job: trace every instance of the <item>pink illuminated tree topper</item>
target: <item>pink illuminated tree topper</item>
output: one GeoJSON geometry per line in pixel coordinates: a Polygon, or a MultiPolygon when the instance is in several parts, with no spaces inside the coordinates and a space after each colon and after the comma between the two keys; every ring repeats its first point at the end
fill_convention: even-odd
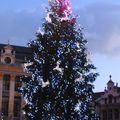
{"type": "Polygon", "coordinates": [[[64,15],[69,16],[70,15],[72,11],[71,10],[71,5],[70,0],[56,0],[56,1],[60,7],[60,12],[66,14],[64,15]]]}
{"type": "Polygon", "coordinates": [[[50,3],[55,2],[57,3],[59,7],[59,11],[60,13],[64,13],[66,15],[64,16],[69,16],[71,14],[72,10],[71,9],[71,5],[70,0],[49,0],[50,3]]]}

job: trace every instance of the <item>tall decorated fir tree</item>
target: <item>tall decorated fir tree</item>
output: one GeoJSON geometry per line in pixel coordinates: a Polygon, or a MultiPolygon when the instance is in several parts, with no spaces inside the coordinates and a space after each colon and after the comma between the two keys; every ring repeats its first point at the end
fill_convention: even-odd
{"type": "Polygon", "coordinates": [[[36,35],[36,39],[29,42],[29,46],[33,52],[31,59],[29,59],[26,68],[30,76],[23,76],[22,80],[24,83],[22,90],[23,95],[26,102],[25,109],[24,107],[25,114],[28,120],[98,120],[95,116],[94,110],[92,109],[93,95],[93,84],[98,74],[94,72],[95,68],[93,64],[92,65],[87,57],[86,40],[78,24],[77,26],[76,18],[71,16],[71,5],[69,0],[49,0],[50,7],[47,12],[47,17],[46,17],[41,30],[37,31],[36,35]]]}

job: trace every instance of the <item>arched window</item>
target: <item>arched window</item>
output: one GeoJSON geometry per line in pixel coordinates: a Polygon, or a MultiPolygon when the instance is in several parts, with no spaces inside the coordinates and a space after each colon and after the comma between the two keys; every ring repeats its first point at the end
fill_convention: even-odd
{"type": "Polygon", "coordinates": [[[8,91],[10,87],[10,75],[6,74],[3,76],[3,91],[8,91]]]}

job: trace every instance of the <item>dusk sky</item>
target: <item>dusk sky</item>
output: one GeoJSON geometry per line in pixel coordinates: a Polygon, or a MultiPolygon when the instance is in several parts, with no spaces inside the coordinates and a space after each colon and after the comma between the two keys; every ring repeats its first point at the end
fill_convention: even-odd
{"type": "MultiPolygon", "coordinates": [[[[71,0],[72,6],[73,11],[74,15],[79,15],[78,25],[79,23],[84,29],[85,37],[87,38],[88,42],[88,46],[90,53],[91,60],[96,67],[97,67],[97,71],[100,75],[97,79],[95,83],[95,91],[102,91],[106,87],[106,83],[108,82],[110,73],[112,75],[112,79],[115,83],[118,82],[119,87],[120,85],[120,0],[71,0]]],[[[46,14],[45,9],[46,6],[47,8],[48,0],[0,0],[0,43],[6,44],[9,38],[11,44],[25,46],[28,42],[30,40],[34,38],[35,37],[35,33],[39,26],[41,26],[42,21],[46,14]]]]}

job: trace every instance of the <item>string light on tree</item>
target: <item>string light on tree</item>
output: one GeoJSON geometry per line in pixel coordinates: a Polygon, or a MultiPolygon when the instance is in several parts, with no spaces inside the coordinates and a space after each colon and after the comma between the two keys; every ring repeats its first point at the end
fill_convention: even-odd
{"type": "Polygon", "coordinates": [[[96,69],[93,64],[89,63],[87,56],[86,40],[79,25],[78,26],[76,21],[77,17],[72,17],[71,13],[72,13],[70,0],[49,0],[50,6],[46,17],[41,29],[40,28],[37,30],[36,39],[29,42],[29,46],[33,52],[31,58],[25,59],[29,62],[26,65],[26,71],[32,76],[23,76],[22,80],[25,85],[22,89],[23,96],[27,100],[24,110],[26,116],[28,120],[98,120],[95,113],[94,109],[92,105],[93,99],[92,100],[93,92],[93,84],[98,74],[94,70],[96,69]]]}

